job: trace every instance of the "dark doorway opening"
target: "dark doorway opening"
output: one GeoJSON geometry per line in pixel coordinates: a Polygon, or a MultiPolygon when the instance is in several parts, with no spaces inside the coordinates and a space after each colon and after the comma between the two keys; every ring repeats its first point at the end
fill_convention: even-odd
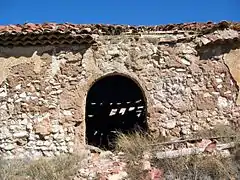
{"type": "Polygon", "coordinates": [[[134,81],[127,77],[120,75],[113,75],[104,77],[93,84],[88,93],[86,103],[86,133],[87,143],[91,145],[97,146],[101,148],[112,149],[115,147],[115,139],[118,132],[125,133],[129,133],[138,130],[147,131],[146,112],[146,106],[145,97],[141,89],[134,81]]]}

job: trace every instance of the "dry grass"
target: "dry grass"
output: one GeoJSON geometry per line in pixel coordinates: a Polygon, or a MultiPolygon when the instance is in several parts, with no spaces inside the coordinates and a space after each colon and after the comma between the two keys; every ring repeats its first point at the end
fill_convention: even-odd
{"type": "MultiPolygon", "coordinates": [[[[224,136],[225,138],[218,139],[221,143],[225,143],[234,141],[236,144],[236,148],[232,149],[231,152],[233,156],[227,158],[220,155],[213,155],[209,156],[203,155],[193,155],[182,157],[170,159],[161,159],[161,160],[154,158],[151,159],[151,163],[152,167],[156,167],[160,169],[164,172],[166,179],[232,179],[240,179],[240,137],[240,133],[237,132],[226,126],[216,126],[215,129],[200,131],[189,138],[204,138],[220,136],[224,136]]],[[[151,136],[141,133],[127,134],[129,135],[119,134],[117,142],[117,150],[125,153],[126,159],[128,163],[127,169],[130,179],[140,179],[140,177],[144,177],[147,173],[142,170],[141,160],[144,152],[151,152],[156,150],[161,151],[162,147],[155,147],[150,145],[162,142],[167,140],[163,138],[152,138],[151,136]]]]}
{"type": "Polygon", "coordinates": [[[120,151],[124,152],[128,157],[128,158],[132,160],[137,158],[138,159],[142,157],[142,155],[143,151],[148,150],[147,148],[148,143],[152,140],[149,137],[143,134],[139,133],[132,133],[134,134],[129,134],[127,135],[123,134],[119,134],[117,141],[117,150],[120,151]]]}
{"type": "Polygon", "coordinates": [[[141,162],[144,152],[149,152],[153,149],[150,145],[150,144],[162,142],[166,141],[166,139],[162,137],[154,138],[148,134],[144,133],[140,131],[141,132],[136,132],[129,134],[119,134],[117,140],[117,145],[116,150],[119,151],[124,152],[127,163],[127,169],[128,177],[133,180],[140,179],[141,176],[144,180],[144,178],[146,174],[147,173],[142,170],[142,166],[141,162]]]}
{"type": "Polygon", "coordinates": [[[162,169],[167,179],[200,179],[198,180],[205,179],[226,179],[235,180],[240,178],[239,169],[238,165],[236,161],[230,157],[226,158],[219,155],[217,156],[212,155],[207,156],[199,155],[191,155],[193,156],[188,156],[170,159],[160,159],[162,160],[155,159],[151,162],[153,163],[155,167],[162,169]]]}
{"type": "MultiPolygon", "coordinates": [[[[162,170],[166,179],[223,179],[232,179],[230,180],[240,179],[240,135],[229,127],[223,126],[219,126],[212,130],[199,131],[199,132],[191,136],[204,138],[216,136],[226,136],[219,141],[223,142],[228,142],[232,141],[236,142],[237,147],[231,150],[233,156],[225,158],[219,155],[195,155],[169,159],[161,159],[151,158],[151,166],[162,170]]],[[[6,160],[0,159],[0,180],[70,180],[75,174],[79,168],[79,161],[80,163],[85,156],[66,155],[52,158],[42,158],[38,160],[6,160]]],[[[128,163],[127,170],[130,179],[146,179],[146,171],[143,171],[141,162],[144,152],[151,152],[156,150],[160,151],[167,147],[159,146],[151,146],[154,144],[166,141],[168,140],[162,137],[154,138],[147,134],[140,132],[136,132],[128,135],[120,134],[118,135],[117,144],[117,151],[121,151],[125,153],[125,157],[128,163]]]]}
{"type": "Polygon", "coordinates": [[[36,160],[28,161],[30,160],[15,160],[0,160],[0,179],[3,180],[66,180],[71,179],[71,177],[75,174],[79,167],[78,168],[79,161],[80,163],[83,158],[83,157],[72,155],[63,155],[65,156],[61,156],[52,158],[43,158],[36,160]]]}
{"type": "Polygon", "coordinates": [[[117,140],[116,145],[117,143],[116,149],[117,151],[121,151],[124,152],[127,157],[131,159],[136,159],[134,160],[141,158],[144,152],[152,149],[152,145],[151,147],[150,144],[153,144],[166,141],[167,139],[168,138],[160,137],[155,138],[150,135],[140,131],[138,132],[134,132],[130,134],[119,134],[117,140]]]}
{"type": "Polygon", "coordinates": [[[196,138],[200,138],[215,137],[220,136],[224,138],[220,138],[217,140],[221,143],[235,142],[235,148],[229,150],[235,156],[237,156],[239,153],[239,161],[240,159],[240,131],[233,130],[231,127],[222,125],[217,125],[219,126],[215,126],[215,128],[211,130],[203,130],[199,131],[191,136],[191,137],[196,138]]]}

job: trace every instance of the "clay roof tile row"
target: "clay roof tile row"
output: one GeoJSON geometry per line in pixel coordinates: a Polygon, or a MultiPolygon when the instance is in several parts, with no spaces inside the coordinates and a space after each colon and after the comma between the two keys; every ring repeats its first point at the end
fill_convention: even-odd
{"type": "MultiPolygon", "coordinates": [[[[23,36],[31,37],[32,41],[39,41],[49,39],[47,36],[55,34],[56,35],[60,35],[76,34],[80,36],[88,34],[89,35],[93,34],[106,35],[118,35],[124,33],[128,33],[132,34],[145,32],[152,31],[174,31],[183,30],[200,32],[204,33],[208,33],[214,31],[218,29],[224,29],[228,28],[240,31],[240,22],[231,22],[223,21],[219,23],[206,22],[208,23],[194,23],[172,24],[167,25],[145,26],[140,26],[118,25],[114,25],[92,24],[77,24],[63,23],[65,24],[49,23],[37,24],[29,23],[13,25],[0,26],[0,45],[14,44],[13,40],[14,41],[21,41],[23,36]],[[11,40],[11,43],[7,42],[11,40]]],[[[70,38],[69,41],[76,40],[73,36],[63,37],[65,36],[60,36],[62,39],[59,40],[70,38]]]]}
{"type": "Polygon", "coordinates": [[[185,30],[200,31],[205,29],[220,28],[232,28],[238,30],[240,30],[240,23],[235,23],[224,21],[223,22],[217,23],[207,22],[209,23],[194,23],[172,24],[167,25],[147,26],[137,26],[117,25],[113,25],[91,24],[87,25],[81,24],[72,24],[66,23],[62,24],[52,23],[48,23],[38,24],[28,23],[20,25],[19,24],[15,25],[12,25],[0,26],[0,34],[10,34],[27,32],[28,33],[35,32],[33,33],[46,32],[61,32],[80,31],[84,29],[85,28],[91,29],[91,32],[95,32],[93,31],[97,29],[107,34],[111,34],[110,30],[119,30],[122,32],[126,32],[130,30],[130,29],[138,31],[159,31],[180,30],[185,30]]]}

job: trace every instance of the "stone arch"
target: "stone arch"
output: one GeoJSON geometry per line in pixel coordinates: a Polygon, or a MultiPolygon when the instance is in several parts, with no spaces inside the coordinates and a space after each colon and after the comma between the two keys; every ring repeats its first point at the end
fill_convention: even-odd
{"type": "Polygon", "coordinates": [[[86,139],[88,144],[104,148],[114,148],[114,142],[117,132],[128,133],[135,130],[139,130],[147,131],[147,99],[144,92],[142,88],[136,80],[126,75],[117,73],[113,73],[104,76],[96,80],[92,85],[87,93],[85,114],[86,134],[86,139]]]}

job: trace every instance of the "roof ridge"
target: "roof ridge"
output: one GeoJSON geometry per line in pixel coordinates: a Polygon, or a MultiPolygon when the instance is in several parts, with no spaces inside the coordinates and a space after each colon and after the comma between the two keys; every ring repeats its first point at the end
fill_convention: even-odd
{"type": "Polygon", "coordinates": [[[212,22],[202,23],[204,22],[180,23],[176,24],[156,25],[132,25],[110,24],[84,24],[62,23],[28,23],[12,25],[13,24],[7,25],[0,25],[0,35],[6,33],[36,32],[51,31],[57,31],[61,32],[70,31],[76,31],[80,30],[84,28],[97,29],[111,28],[128,29],[134,29],[138,31],[145,30],[159,31],[180,30],[198,30],[200,31],[207,28],[234,28],[238,30],[240,30],[240,22],[220,21],[222,22],[216,23],[212,22]]]}
{"type": "Polygon", "coordinates": [[[82,42],[81,37],[86,37],[92,41],[93,38],[89,37],[89,36],[94,34],[103,35],[138,34],[146,34],[157,33],[155,34],[164,33],[183,33],[186,31],[195,32],[198,34],[207,34],[216,31],[216,30],[231,29],[238,31],[240,31],[240,22],[222,21],[218,23],[209,22],[203,23],[205,22],[180,23],[176,24],[156,25],[149,26],[139,25],[132,25],[110,24],[83,24],[61,23],[41,23],[43,24],[35,23],[30,23],[11,25],[0,25],[0,45],[18,44],[25,39],[31,39],[40,43],[40,41],[45,41],[51,39],[55,41],[58,39],[68,39],[69,41],[73,41],[82,42]]]}

